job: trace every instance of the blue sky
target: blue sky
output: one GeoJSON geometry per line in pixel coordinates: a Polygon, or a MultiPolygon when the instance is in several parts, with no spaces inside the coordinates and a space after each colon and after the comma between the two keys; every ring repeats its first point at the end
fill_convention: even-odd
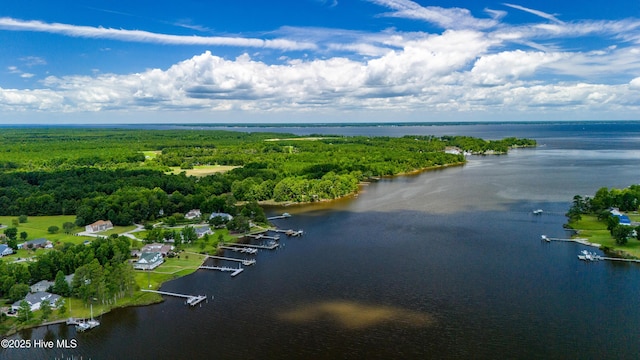
{"type": "Polygon", "coordinates": [[[419,121],[604,120],[640,119],[640,2],[620,0],[580,2],[568,1],[516,1],[512,2],[376,0],[207,1],[45,1],[3,1],[0,8],[0,124],[45,123],[102,123],[171,122],[175,123],[419,121]]]}

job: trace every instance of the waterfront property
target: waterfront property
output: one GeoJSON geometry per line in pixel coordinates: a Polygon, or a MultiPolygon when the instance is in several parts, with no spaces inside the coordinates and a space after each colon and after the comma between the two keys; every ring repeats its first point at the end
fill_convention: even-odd
{"type": "Polygon", "coordinates": [[[193,209],[191,210],[185,214],[185,219],[190,220],[192,220],[198,218],[202,216],[200,209],[193,209]]]}
{"type": "Polygon", "coordinates": [[[31,311],[35,311],[39,310],[43,301],[48,300],[52,308],[55,308],[57,301],[61,298],[59,295],[53,294],[46,292],[39,292],[35,293],[31,293],[26,296],[23,300],[20,300],[12,304],[11,308],[16,311],[20,308],[21,301],[25,301],[29,304],[31,311]]]}
{"type": "Polygon", "coordinates": [[[194,229],[198,238],[201,238],[205,236],[206,235],[213,235],[214,233],[209,226],[206,226],[202,227],[197,227],[194,229]]]}
{"type": "Polygon", "coordinates": [[[134,264],[134,269],[143,270],[150,270],[154,269],[160,265],[164,262],[162,255],[158,252],[151,252],[147,253],[142,253],[140,257],[134,264]]]}
{"type": "Polygon", "coordinates": [[[149,253],[159,253],[164,257],[166,257],[169,252],[174,250],[174,246],[165,244],[155,243],[151,243],[153,244],[148,244],[142,247],[141,251],[140,249],[140,254],[149,253]]]}
{"type": "MultiPolygon", "coordinates": [[[[30,289],[31,293],[46,292],[49,288],[55,284],[55,281],[42,280],[30,286],[30,289]]],[[[70,275],[65,276],[65,280],[70,287],[74,276],[74,274],[70,274],[70,275]]]]}
{"type": "Polygon", "coordinates": [[[620,225],[631,226],[632,224],[630,218],[626,215],[621,213],[618,209],[614,208],[613,207],[610,211],[611,214],[619,219],[619,223],[620,225]]]}
{"type": "Polygon", "coordinates": [[[9,255],[13,254],[13,249],[7,245],[5,244],[1,244],[0,247],[0,257],[9,255]]]}
{"type": "Polygon", "coordinates": [[[86,232],[93,233],[104,231],[108,230],[113,229],[113,225],[111,221],[107,220],[106,221],[102,220],[97,221],[85,227],[86,232]]]}

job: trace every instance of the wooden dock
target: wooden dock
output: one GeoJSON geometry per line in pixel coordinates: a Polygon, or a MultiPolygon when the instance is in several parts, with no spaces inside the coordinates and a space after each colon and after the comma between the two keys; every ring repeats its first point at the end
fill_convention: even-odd
{"type": "Polygon", "coordinates": [[[246,266],[248,266],[252,265],[256,263],[256,261],[252,259],[251,260],[243,259],[231,258],[219,256],[209,255],[205,255],[209,258],[213,258],[214,259],[230,261],[239,262],[246,266]]]}
{"type": "Polygon", "coordinates": [[[244,269],[240,267],[238,268],[223,267],[209,266],[203,266],[205,265],[199,267],[201,268],[199,269],[216,270],[224,272],[232,272],[230,277],[234,277],[241,273],[244,269]]]}
{"type": "Polygon", "coordinates": [[[280,239],[279,235],[273,236],[269,236],[265,235],[262,233],[258,234],[250,234],[244,235],[247,237],[258,240],[264,239],[277,241],[278,240],[280,239]]]}
{"type": "Polygon", "coordinates": [[[157,293],[162,295],[178,297],[184,298],[188,299],[184,302],[190,306],[194,306],[200,303],[206,299],[206,296],[200,295],[192,295],[173,293],[170,292],[153,290],[141,289],[142,292],[148,292],[157,293]]]}
{"type": "Polygon", "coordinates": [[[258,250],[258,249],[250,247],[240,246],[219,246],[220,249],[230,250],[233,251],[240,252],[248,254],[256,254],[258,250]]]}
{"type": "Polygon", "coordinates": [[[286,230],[280,229],[273,229],[275,230],[270,230],[279,233],[283,233],[288,236],[302,236],[303,234],[303,230],[299,230],[297,231],[290,229],[286,230]]]}
{"type": "Polygon", "coordinates": [[[548,237],[545,235],[541,235],[541,240],[548,242],[554,241],[561,242],[573,242],[588,246],[590,246],[600,248],[601,246],[600,244],[594,243],[589,242],[587,239],[583,238],[556,238],[548,237]]]}
{"type": "Polygon", "coordinates": [[[236,244],[237,246],[228,246],[231,247],[236,247],[240,248],[244,247],[258,249],[263,249],[272,250],[278,247],[280,245],[276,242],[273,242],[268,245],[263,245],[243,244],[236,244]]]}
{"type": "Polygon", "coordinates": [[[268,216],[267,220],[286,219],[292,216],[288,213],[283,213],[282,215],[269,217],[268,216]]]}

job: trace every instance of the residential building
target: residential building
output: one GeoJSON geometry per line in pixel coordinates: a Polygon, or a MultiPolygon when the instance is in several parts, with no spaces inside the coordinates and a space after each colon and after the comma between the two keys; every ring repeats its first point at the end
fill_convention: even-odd
{"type": "Polygon", "coordinates": [[[195,230],[198,238],[200,238],[205,237],[203,236],[207,234],[209,235],[213,235],[214,233],[209,226],[206,226],[202,227],[196,227],[195,230]]]}
{"type": "Polygon", "coordinates": [[[186,213],[185,215],[185,219],[192,220],[196,218],[198,218],[202,216],[200,209],[193,209],[186,213]]]}
{"type": "Polygon", "coordinates": [[[0,244],[0,257],[13,254],[13,249],[7,245],[5,244],[0,244]]]}
{"type": "Polygon", "coordinates": [[[159,252],[151,252],[149,253],[142,253],[139,259],[134,265],[134,269],[143,270],[151,270],[157,267],[163,263],[164,259],[159,252]]]}
{"type": "Polygon", "coordinates": [[[148,244],[142,247],[141,251],[140,249],[140,254],[145,253],[151,253],[158,252],[164,257],[171,251],[175,248],[174,247],[170,245],[163,244],[157,243],[151,243],[153,244],[148,244]]]}
{"type": "Polygon", "coordinates": [[[30,305],[31,311],[35,311],[39,310],[42,302],[48,300],[52,308],[55,308],[57,301],[61,298],[59,295],[53,294],[46,292],[39,292],[35,293],[31,293],[26,296],[23,300],[20,300],[12,304],[12,309],[17,311],[20,307],[20,303],[24,300],[30,305]]]}
{"type": "Polygon", "coordinates": [[[106,221],[102,220],[99,220],[85,227],[86,232],[94,233],[104,231],[111,229],[113,229],[113,225],[111,221],[107,220],[106,221]]]}

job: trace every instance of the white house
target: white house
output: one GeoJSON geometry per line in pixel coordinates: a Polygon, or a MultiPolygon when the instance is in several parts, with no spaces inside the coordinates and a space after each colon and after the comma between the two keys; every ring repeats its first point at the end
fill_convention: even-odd
{"type": "Polygon", "coordinates": [[[198,238],[200,238],[205,237],[203,236],[207,234],[209,235],[213,235],[214,233],[209,226],[205,226],[203,227],[199,227],[195,228],[195,232],[196,232],[198,238]]]}
{"type": "Polygon", "coordinates": [[[113,225],[111,221],[98,220],[98,221],[86,226],[85,229],[86,232],[94,233],[111,229],[113,229],[113,225]]]}
{"type": "Polygon", "coordinates": [[[1,246],[0,244],[0,257],[13,254],[13,249],[7,245],[6,244],[2,244],[1,246]]]}
{"type": "Polygon", "coordinates": [[[213,214],[212,212],[209,218],[210,219],[212,219],[216,217],[220,217],[226,220],[227,221],[229,221],[233,219],[233,216],[227,213],[214,212],[213,214]]]}
{"type": "Polygon", "coordinates": [[[199,217],[202,215],[200,209],[192,209],[192,210],[185,214],[185,219],[192,220],[199,217]]]}
{"type": "Polygon", "coordinates": [[[134,269],[143,270],[151,270],[157,267],[163,263],[164,259],[161,254],[162,253],[156,252],[150,252],[148,253],[142,253],[139,259],[134,265],[134,269]]]}
{"type": "Polygon", "coordinates": [[[23,300],[20,300],[12,304],[12,309],[17,311],[20,307],[20,303],[24,300],[30,305],[31,311],[35,311],[39,310],[42,302],[48,300],[51,306],[51,308],[55,308],[57,301],[61,298],[59,295],[53,294],[46,292],[39,292],[35,293],[28,294],[23,300]]]}

